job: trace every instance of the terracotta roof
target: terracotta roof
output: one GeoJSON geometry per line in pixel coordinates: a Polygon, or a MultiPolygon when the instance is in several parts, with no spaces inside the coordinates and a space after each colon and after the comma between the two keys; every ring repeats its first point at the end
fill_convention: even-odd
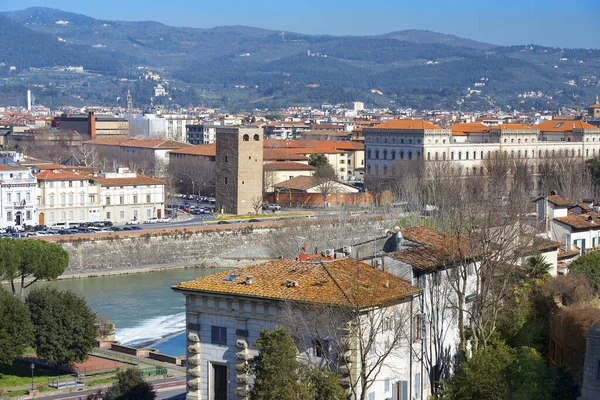
{"type": "Polygon", "coordinates": [[[285,161],[283,162],[271,162],[264,164],[264,170],[269,171],[314,171],[315,169],[313,166],[306,164],[295,162],[289,162],[285,161]]]}
{"type": "Polygon", "coordinates": [[[187,143],[179,142],[172,140],[159,139],[147,138],[137,138],[122,143],[122,146],[127,147],[133,147],[161,149],[176,149],[193,146],[187,143]]]}
{"type": "Polygon", "coordinates": [[[502,124],[495,126],[494,126],[489,129],[496,130],[534,130],[534,128],[527,126],[526,126],[522,124],[510,123],[508,124],[502,124]]]}
{"type": "Polygon", "coordinates": [[[548,120],[542,122],[535,127],[543,132],[567,132],[572,131],[575,129],[592,129],[596,130],[600,128],[580,120],[548,120]]]}
{"type": "Polygon", "coordinates": [[[304,191],[319,185],[319,179],[313,176],[298,176],[293,178],[276,184],[275,186],[293,190],[304,191]]]}
{"type": "Polygon", "coordinates": [[[584,213],[591,212],[592,210],[592,208],[586,204],[584,203],[580,203],[568,208],[571,209],[577,207],[581,208],[582,212],[584,213]]]}
{"type": "Polygon", "coordinates": [[[532,250],[541,252],[551,250],[555,250],[561,247],[562,243],[554,241],[549,239],[538,237],[534,237],[531,248],[532,250]]]}
{"type": "Polygon", "coordinates": [[[569,201],[570,200],[565,199],[558,195],[555,194],[547,196],[548,203],[549,202],[558,206],[563,206],[567,207],[573,204],[569,201]]]}
{"type": "Polygon", "coordinates": [[[168,153],[175,154],[198,155],[213,157],[217,156],[216,155],[216,143],[207,144],[191,146],[173,150],[168,153]]]}
{"type": "Polygon", "coordinates": [[[388,129],[411,130],[437,129],[443,129],[439,126],[431,123],[427,121],[421,120],[403,119],[405,120],[391,120],[383,123],[374,127],[373,129],[388,129]]]}
{"type": "Polygon", "coordinates": [[[305,161],[309,159],[307,157],[285,148],[281,149],[277,148],[265,148],[263,152],[263,161],[305,161]]]}
{"type": "Polygon", "coordinates": [[[137,177],[127,178],[110,178],[94,177],[93,179],[100,183],[103,186],[120,186],[143,185],[162,185],[166,183],[161,180],[149,177],[143,176],[138,175],[137,177]]]}
{"type": "Polygon", "coordinates": [[[565,259],[574,257],[580,254],[580,250],[578,249],[565,249],[564,247],[560,247],[562,248],[559,248],[558,257],[559,261],[561,259],[565,259]]]}
{"type": "Polygon", "coordinates": [[[59,171],[55,172],[49,170],[45,170],[35,175],[38,181],[62,181],[85,180],[94,179],[87,176],[82,175],[70,172],[63,171],[59,171]]]}
{"type": "Polygon", "coordinates": [[[360,143],[356,143],[351,141],[341,141],[319,140],[289,140],[265,139],[264,144],[265,149],[270,148],[311,148],[318,149],[322,152],[326,153],[330,150],[364,150],[364,145],[360,143]]]}
{"type": "Polygon", "coordinates": [[[0,164],[0,171],[27,171],[30,169],[25,166],[18,165],[0,164]]]}
{"type": "Polygon", "coordinates": [[[490,127],[481,123],[459,123],[448,128],[451,129],[453,136],[465,136],[469,133],[489,132],[490,127]]]}
{"type": "Polygon", "coordinates": [[[181,283],[173,287],[173,289],[256,297],[280,300],[288,300],[312,303],[364,307],[396,303],[409,296],[419,293],[420,289],[413,286],[408,282],[391,274],[374,268],[367,264],[350,258],[338,259],[322,257],[324,258],[312,258],[307,261],[279,260],[264,264],[253,265],[198,278],[194,281],[181,283]],[[252,284],[246,284],[247,276],[252,276],[252,284]]]}
{"type": "Polygon", "coordinates": [[[569,226],[575,229],[596,229],[600,230],[600,214],[595,212],[583,214],[577,214],[570,211],[567,216],[563,217],[558,217],[554,218],[554,220],[569,226]]]}
{"type": "Polygon", "coordinates": [[[459,245],[459,239],[454,235],[448,234],[426,226],[414,226],[400,231],[405,239],[420,245],[420,247],[407,247],[399,251],[388,253],[387,256],[410,265],[415,268],[422,269],[428,269],[436,267],[441,267],[448,263],[460,262],[473,256],[471,249],[466,240],[461,240],[459,245]]]}
{"type": "Polygon", "coordinates": [[[41,170],[54,170],[63,168],[64,167],[58,164],[42,164],[40,165],[34,165],[41,170]]]}
{"type": "Polygon", "coordinates": [[[596,104],[593,104],[587,107],[590,108],[600,108],[600,104],[598,103],[594,103],[596,104]]]}
{"type": "Polygon", "coordinates": [[[100,145],[120,145],[125,142],[131,140],[129,137],[123,136],[106,136],[108,137],[99,138],[91,140],[84,142],[85,144],[100,145]]]}

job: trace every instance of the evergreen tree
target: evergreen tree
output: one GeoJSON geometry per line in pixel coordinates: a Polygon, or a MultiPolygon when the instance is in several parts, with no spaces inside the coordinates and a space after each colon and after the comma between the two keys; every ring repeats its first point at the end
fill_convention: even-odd
{"type": "Polygon", "coordinates": [[[96,325],[96,316],[88,306],[84,298],[77,295],[71,291],[60,291],[55,288],[47,287],[35,288],[27,297],[26,302],[30,312],[35,334],[34,347],[38,356],[46,361],[54,363],[58,366],[68,366],[76,362],[81,362],[86,360],[95,343],[98,333],[98,329],[96,325]]]}
{"type": "Polygon", "coordinates": [[[18,357],[22,355],[26,346],[30,345],[33,340],[33,328],[31,323],[27,306],[20,301],[1,286],[0,289],[0,364],[10,364],[18,357]]]}
{"type": "Polygon", "coordinates": [[[152,400],[156,399],[156,393],[152,385],[144,380],[141,370],[137,368],[131,368],[119,371],[117,374],[117,380],[107,391],[104,397],[104,400],[152,400]]]}

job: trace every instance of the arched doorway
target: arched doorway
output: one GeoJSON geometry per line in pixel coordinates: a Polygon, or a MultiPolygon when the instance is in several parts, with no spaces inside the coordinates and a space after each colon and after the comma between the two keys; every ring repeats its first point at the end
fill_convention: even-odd
{"type": "Polygon", "coordinates": [[[44,225],[45,223],[45,215],[44,213],[40,213],[39,216],[39,225],[44,225]]]}
{"type": "Polygon", "coordinates": [[[16,213],[15,218],[15,225],[20,226],[22,223],[22,211],[21,213],[20,211],[16,213]]]}

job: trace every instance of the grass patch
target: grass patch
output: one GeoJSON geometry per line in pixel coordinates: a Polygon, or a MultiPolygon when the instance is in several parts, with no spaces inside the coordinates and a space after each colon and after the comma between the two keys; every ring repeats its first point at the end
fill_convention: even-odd
{"type": "MultiPolygon", "coordinates": [[[[16,361],[10,366],[0,366],[0,388],[12,387],[30,385],[31,383],[31,374],[30,363],[20,361],[16,361]]],[[[34,372],[34,384],[44,383],[45,385],[48,381],[48,377],[56,377],[56,371],[36,365],[34,372]]]]}
{"type": "Polygon", "coordinates": [[[85,383],[86,386],[93,386],[101,384],[110,383],[117,381],[117,378],[115,377],[110,377],[108,378],[98,379],[90,381],[85,383]]]}

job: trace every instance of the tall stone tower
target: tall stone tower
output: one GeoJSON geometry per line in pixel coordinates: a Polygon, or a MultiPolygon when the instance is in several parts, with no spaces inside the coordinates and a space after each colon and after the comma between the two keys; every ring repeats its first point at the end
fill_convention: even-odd
{"type": "Polygon", "coordinates": [[[216,132],[216,195],[217,209],[230,214],[243,214],[254,212],[253,204],[262,199],[263,191],[263,128],[245,128],[217,127],[216,132]]]}
{"type": "Polygon", "coordinates": [[[585,335],[586,339],[586,351],[584,360],[583,383],[581,390],[581,400],[590,400],[600,398],[600,326],[592,326],[585,335]]]}

